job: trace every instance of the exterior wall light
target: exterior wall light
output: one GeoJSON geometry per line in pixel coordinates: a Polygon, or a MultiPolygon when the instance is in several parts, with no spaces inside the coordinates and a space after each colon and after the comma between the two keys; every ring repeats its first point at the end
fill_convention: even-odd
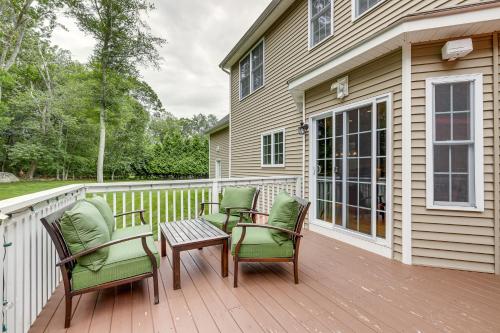
{"type": "Polygon", "coordinates": [[[309,129],[309,125],[308,124],[303,122],[304,121],[301,121],[300,126],[298,128],[298,134],[301,135],[305,135],[307,134],[309,129]]]}

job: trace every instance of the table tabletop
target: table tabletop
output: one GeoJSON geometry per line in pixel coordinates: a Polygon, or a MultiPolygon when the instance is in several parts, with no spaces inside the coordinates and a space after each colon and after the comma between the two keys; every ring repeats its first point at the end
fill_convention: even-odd
{"type": "Polygon", "coordinates": [[[207,241],[220,240],[229,238],[228,234],[209,223],[201,217],[196,219],[192,219],[180,221],[163,223],[160,224],[161,231],[171,247],[173,248],[179,246],[207,241]]]}

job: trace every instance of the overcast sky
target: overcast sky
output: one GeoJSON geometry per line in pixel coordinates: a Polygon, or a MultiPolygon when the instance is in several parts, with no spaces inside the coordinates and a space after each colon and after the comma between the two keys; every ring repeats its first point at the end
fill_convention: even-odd
{"type": "MultiPolygon", "coordinates": [[[[148,22],[154,34],[166,39],[167,43],[160,51],[164,59],[159,70],[145,69],[141,71],[144,78],[159,95],[167,111],[179,117],[189,117],[197,113],[214,114],[220,118],[229,112],[229,78],[218,66],[221,61],[270,2],[269,0],[156,0],[156,10],[150,13],[148,22]]],[[[70,18],[60,18],[68,31],[58,28],[54,34],[53,41],[62,48],[70,50],[77,61],[86,62],[93,49],[94,44],[92,39],[85,36],[70,18]]]]}

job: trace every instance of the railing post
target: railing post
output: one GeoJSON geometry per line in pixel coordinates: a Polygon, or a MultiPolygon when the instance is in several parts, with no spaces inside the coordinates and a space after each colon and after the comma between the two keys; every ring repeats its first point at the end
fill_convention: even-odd
{"type": "MultiPolygon", "coordinates": [[[[3,263],[4,254],[6,250],[4,242],[4,220],[8,218],[6,215],[0,213],[0,280],[3,284],[4,268],[4,261],[3,263]]],[[[4,307],[6,306],[5,301],[5,296],[3,293],[3,286],[0,286],[0,324],[1,326],[4,321],[4,307]]],[[[0,327],[1,330],[3,328],[1,327],[0,327]]]]}
{"type": "MultiPolygon", "coordinates": [[[[214,179],[212,185],[212,202],[218,202],[219,200],[219,187],[220,185],[218,180],[216,179],[214,179]]],[[[211,205],[212,207],[212,212],[218,212],[219,210],[219,205],[211,205]]]]}
{"type": "Polygon", "coordinates": [[[304,197],[304,194],[302,190],[302,176],[301,178],[300,176],[296,178],[295,191],[295,195],[299,197],[304,197]]]}

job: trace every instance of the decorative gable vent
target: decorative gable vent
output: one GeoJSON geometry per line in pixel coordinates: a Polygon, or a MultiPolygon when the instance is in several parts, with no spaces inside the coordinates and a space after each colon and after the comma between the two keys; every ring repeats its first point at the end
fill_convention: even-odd
{"type": "Polygon", "coordinates": [[[348,76],[346,76],[339,79],[333,84],[332,83],[331,90],[332,92],[335,91],[337,92],[337,97],[338,99],[342,99],[348,96],[349,92],[348,91],[348,76]]]}

